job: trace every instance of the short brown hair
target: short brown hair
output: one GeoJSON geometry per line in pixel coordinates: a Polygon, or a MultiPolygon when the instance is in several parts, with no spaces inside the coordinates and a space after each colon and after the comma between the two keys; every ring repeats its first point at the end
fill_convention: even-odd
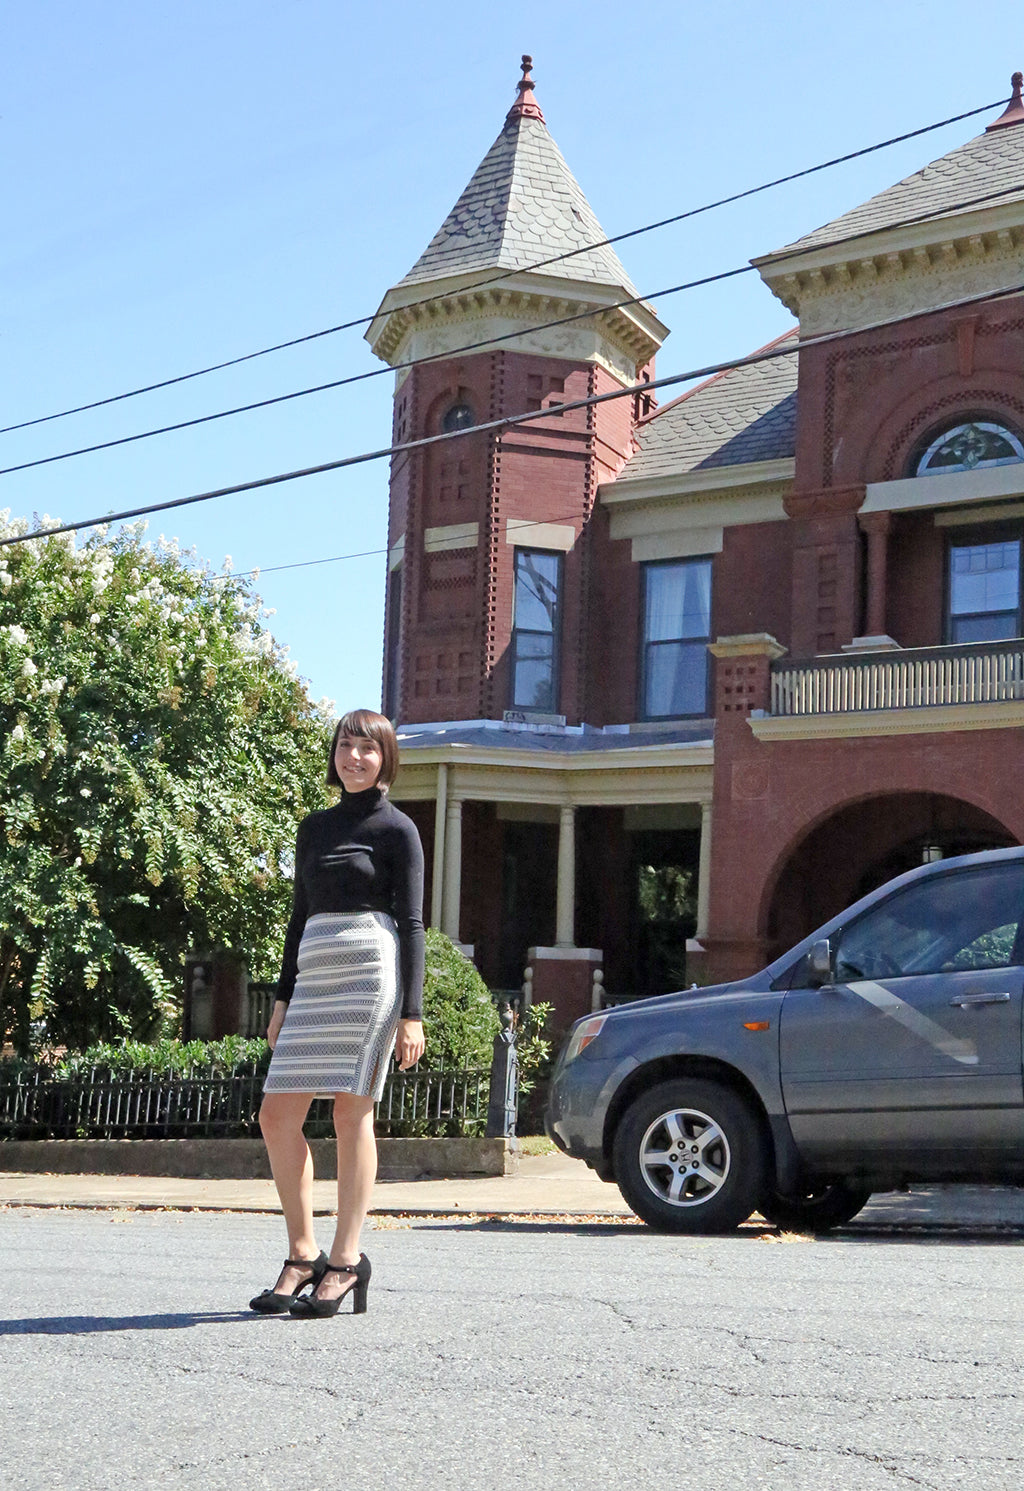
{"type": "Polygon", "coordinates": [[[399,765],[399,749],[395,730],[390,720],[385,716],[367,709],[357,709],[348,712],[338,720],[331,742],[326,782],[332,786],[341,786],[335,763],[335,753],[338,742],[343,734],[372,740],[381,751],[382,763],[380,772],[374,785],[387,789],[393,782],[397,774],[399,765]]]}

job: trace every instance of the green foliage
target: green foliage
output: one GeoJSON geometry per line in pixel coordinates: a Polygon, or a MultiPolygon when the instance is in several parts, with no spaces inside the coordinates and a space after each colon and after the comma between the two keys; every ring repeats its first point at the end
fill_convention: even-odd
{"type": "Polygon", "coordinates": [[[640,959],[645,977],[641,986],[647,994],[666,992],[685,986],[687,979],[685,943],[696,927],[696,893],[693,875],[689,871],[673,865],[641,865],[639,869],[638,894],[641,922],[640,959]]]}
{"type": "Polygon", "coordinates": [[[494,1037],[501,1026],[488,989],[476,968],[461,954],[447,936],[431,927],[426,934],[426,963],[424,993],[424,1021],[427,1045],[423,1066],[432,1069],[454,1066],[490,1067],[494,1037]]]}
{"type": "Polygon", "coordinates": [[[265,1067],[269,1061],[269,1047],[264,1039],[230,1035],[218,1041],[195,1040],[185,1043],[166,1038],[152,1043],[131,1041],[115,1044],[97,1043],[80,1052],[69,1053],[58,1059],[53,1068],[54,1076],[68,1078],[85,1073],[125,1074],[135,1072],[159,1074],[181,1074],[199,1078],[229,1076],[241,1070],[265,1067]]]}
{"type": "MultiPolygon", "coordinates": [[[[322,783],[327,726],[262,622],[266,615],[247,583],[199,566],[172,543],[144,544],[138,524],[108,540],[102,528],[77,548],[72,536],[41,536],[0,551],[0,1004],[4,1036],[23,1052],[44,1043],[78,1048],[94,1040],[157,1035],[175,1030],[185,949],[235,949],[247,958],[254,978],[273,976],[290,904],[289,864],[298,819],[328,801],[322,783]]],[[[26,532],[26,523],[6,524],[0,516],[0,533],[26,532]]]]}
{"type": "Polygon", "coordinates": [[[564,1034],[551,1024],[553,1005],[542,1002],[530,1005],[517,1026],[517,1047],[519,1074],[519,1099],[517,1117],[517,1131],[520,1136],[542,1134],[544,1129],[544,1111],[547,1101],[549,1082],[564,1034]]]}
{"type": "Polygon", "coordinates": [[[530,1005],[517,1027],[517,1047],[520,1094],[524,1096],[533,1090],[539,1082],[545,1082],[550,1076],[557,1053],[555,1039],[549,1027],[553,1006],[544,1002],[530,1005]]]}

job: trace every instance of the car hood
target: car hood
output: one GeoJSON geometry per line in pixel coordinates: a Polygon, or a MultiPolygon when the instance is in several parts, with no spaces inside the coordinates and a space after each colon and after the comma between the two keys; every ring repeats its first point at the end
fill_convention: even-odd
{"type": "Polygon", "coordinates": [[[747,997],[752,994],[769,992],[769,983],[762,977],[754,976],[748,979],[690,989],[628,1002],[611,1008],[605,1012],[613,1019],[628,1018],[632,1012],[664,1011],[672,1009],[695,1011],[716,1005],[720,1006],[723,1001],[747,997]]]}

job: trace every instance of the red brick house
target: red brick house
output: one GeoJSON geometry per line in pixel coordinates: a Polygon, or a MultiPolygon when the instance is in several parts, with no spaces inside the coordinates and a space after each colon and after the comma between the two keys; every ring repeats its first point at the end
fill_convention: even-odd
{"type": "Polygon", "coordinates": [[[386,296],[367,336],[376,354],[397,366],[395,442],[466,429],[465,436],[397,455],[391,475],[384,707],[400,724],[403,766],[393,794],[419,822],[428,854],[430,919],[467,945],[491,985],[516,986],[531,966],[535,998],[556,994],[563,1017],[589,1007],[595,970],[613,993],[636,993],[749,972],[857,894],[922,859],[1024,840],[1024,660],[1021,547],[1024,540],[1024,107],[1016,74],[1012,102],[981,136],[755,266],[799,324],[759,359],[717,376],[660,408],[642,391],[566,412],[563,404],[649,382],[666,329],[636,293],[551,137],[526,74],[502,132],[418,263],[386,296]],[[529,410],[538,420],[499,427],[529,410]]]}

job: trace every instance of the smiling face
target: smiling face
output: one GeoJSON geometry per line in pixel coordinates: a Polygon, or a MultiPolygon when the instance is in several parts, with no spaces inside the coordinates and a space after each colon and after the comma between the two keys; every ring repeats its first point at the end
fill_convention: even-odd
{"type": "Polygon", "coordinates": [[[344,733],[339,735],[335,748],[334,765],[341,783],[347,793],[357,793],[370,789],[376,784],[383,765],[383,753],[375,741],[368,737],[344,733]]]}

